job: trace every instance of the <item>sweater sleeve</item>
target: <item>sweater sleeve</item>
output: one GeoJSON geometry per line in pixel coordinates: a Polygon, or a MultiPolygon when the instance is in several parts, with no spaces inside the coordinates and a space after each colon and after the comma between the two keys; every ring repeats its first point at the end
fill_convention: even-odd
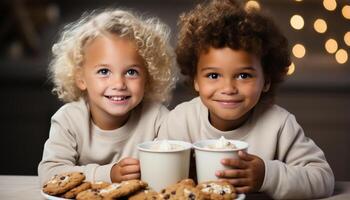
{"type": "Polygon", "coordinates": [[[275,160],[264,160],[265,166],[265,176],[263,184],[260,190],[266,192],[275,199],[309,199],[326,197],[332,194],[334,187],[334,175],[321,149],[310,139],[305,136],[303,131],[299,124],[296,121],[293,115],[289,115],[280,133],[277,152],[275,160]]]}
{"type": "Polygon", "coordinates": [[[162,121],[161,125],[158,132],[158,139],[162,140],[163,139],[169,139],[187,141],[191,141],[191,138],[189,134],[189,129],[190,127],[188,125],[189,121],[187,118],[186,103],[185,105],[184,103],[179,105],[168,113],[164,118],[162,121]]]}
{"type": "Polygon", "coordinates": [[[73,134],[72,131],[68,130],[59,124],[56,120],[51,121],[51,125],[49,137],[44,146],[43,158],[38,167],[38,173],[41,185],[48,181],[53,175],[65,172],[73,171],[84,172],[87,181],[100,181],[111,182],[110,176],[110,172],[112,167],[115,163],[111,163],[106,165],[93,164],[89,164],[80,166],[78,164],[79,155],[78,150],[78,143],[79,139],[77,135],[73,134]]]}

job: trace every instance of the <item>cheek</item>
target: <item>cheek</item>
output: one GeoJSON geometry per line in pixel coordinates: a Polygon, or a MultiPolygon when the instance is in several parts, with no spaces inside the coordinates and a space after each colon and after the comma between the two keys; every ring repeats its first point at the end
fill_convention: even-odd
{"type": "Polygon", "coordinates": [[[242,90],[246,92],[244,93],[251,98],[259,98],[262,92],[263,87],[262,89],[261,85],[249,85],[251,86],[246,86],[248,87],[244,90],[242,90]]]}
{"type": "Polygon", "coordinates": [[[205,94],[210,93],[216,90],[215,88],[218,87],[213,83],[209,83],[201,81],[199,81],[198,84],[199,93],[205,94]]]}
{"type": "Polygon", "coordinates": [[[103,82],[99,81],[88,81],[86,83],[88,91],[89,90],[94,89],[92,90],[97,90],[106,86],[104,86],[105,84],[103,82]]]}
{"type": "Polygon", "coordinates": [[[129,89],[135,92],[136,93],[144,93],[145,89],[146,82],[143,80],[137,80],[130,82],[129,87],[129,89]]]}

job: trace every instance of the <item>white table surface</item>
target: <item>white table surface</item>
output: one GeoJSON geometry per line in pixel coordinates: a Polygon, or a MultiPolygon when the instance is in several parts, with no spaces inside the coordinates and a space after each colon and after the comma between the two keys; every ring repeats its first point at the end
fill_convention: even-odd
{"type": "MultiPolygon", "coordinates": [[[[0,175],[0,200],[12,200],[31,199],[35,199],[41,200],[45,198],[40,194],[39,180],[37,176],[20,176],[14,175],[16,176],[6,175],[0,175]]],[[[350,181],[346,182],[342,181],[343,182],[336,182],[334,193],[332,197],[325,199],[334,200],[350,200],[350,181]]]]}
{"type": "Polygon", "coordinates": [[[3,200],[13,200],[18,199],[16,200],[29,199],[46,199],[40,194],[39,179],[37,176],[12,176],[0,175],[0,199],[3,200]]]}

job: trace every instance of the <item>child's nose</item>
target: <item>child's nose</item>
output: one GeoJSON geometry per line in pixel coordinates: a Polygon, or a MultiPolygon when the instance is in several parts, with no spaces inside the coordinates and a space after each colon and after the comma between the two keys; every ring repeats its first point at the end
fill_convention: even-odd
{"type": "Polygon", "coordinates": [[[229,95],[236,94],[238,93],[238,89],[237,89],[235,80],[229,79],[225,79],[224,81],[223,79],[222,92],[223,94],[227,94],[229,95]]]}
{"type": "Polygon", "coordinates": [[[124,90],[128,87],[126,87],[125,79],[121,76],[117,76],[113,78],[112,82],[112,86],[114,90],[124,90]]]}

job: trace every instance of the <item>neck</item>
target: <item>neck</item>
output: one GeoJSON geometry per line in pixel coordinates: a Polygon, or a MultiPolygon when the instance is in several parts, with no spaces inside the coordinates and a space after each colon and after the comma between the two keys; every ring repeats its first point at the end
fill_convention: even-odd
{"type": "Polygon", "coordinates": [[[91,118],[95,124],[96,125],[101,129],[104,130],[114,130],[119,128],[126,124],[130,116],[130,111],[127,115],[121,116],[116,116],[118,117],[108,115],[108,116],[95,113],[91,110],[91,118]]]}
{"type": "Polygon", "coordinates": [[[209,121],[213,127],[214,126],[217,129],[221,131],[229,131],[234,130],[242,126],[249,118],[252,112],[250,111],[238,119],[234,120],[226,120],[222,119],[215,115],[209,112],[209,121]]]}

